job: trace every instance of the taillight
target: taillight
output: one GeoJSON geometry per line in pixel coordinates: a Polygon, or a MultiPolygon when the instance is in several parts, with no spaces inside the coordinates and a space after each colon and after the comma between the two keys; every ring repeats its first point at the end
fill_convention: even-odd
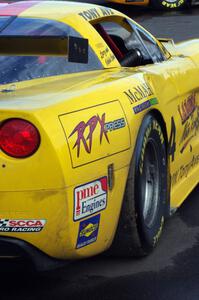
{"type": "Polygon", "coordinates": [[[17,158],[24,158],[32,155],[38,149],[40,142],[40,136],[38,131],[36,127],[28,121],[20,119],[8,119],[1,124],[0,129],[0,149],[8,155],[17,158]]]}

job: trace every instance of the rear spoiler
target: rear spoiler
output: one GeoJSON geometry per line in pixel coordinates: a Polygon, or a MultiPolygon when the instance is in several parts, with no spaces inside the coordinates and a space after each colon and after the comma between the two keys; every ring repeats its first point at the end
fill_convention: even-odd
{"type": "Polygon", "coordinates": [[[0,55],[25,56],[39,56],[43,55],[48,56],[68,56],[68,61],[72,62],[83,63],[88,63],[88,40],[82,38],[70,36],[28,36],[0,35],[0,55]]]}

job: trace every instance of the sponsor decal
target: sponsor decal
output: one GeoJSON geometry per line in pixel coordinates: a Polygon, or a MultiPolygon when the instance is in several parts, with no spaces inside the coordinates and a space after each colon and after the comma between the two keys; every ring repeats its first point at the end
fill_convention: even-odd
{"type": "Polygon", "coordinates": [[[86,246],[90,244],[95,242],[97,239],[99,227],[100,219],[100,214],[97,215],[92,217],[86,220],[84,220],[80,222],[78,235],[76,247],[78,249],[86,246]]]}
{"type": "Polygon", "coordinates": [[[130,102],[130,104],[133,104],[143,100],[144,99],[148,97],[153,95],[153,90],[152,92],[151,88],[148,83],[145,82],[145,83],[138,85],[130,89],[127,90],[129,91],[124,91],[125,96],[126,95],[130,102]]]}
{"type": "Polygon", "coordinates": [[[83,120],[77,125],[69,136],[69,138],[75,134],[77,134],[77,139],[73,147],[73,150],[76,146],[77,148],[77,155],[79,158],[81,145],[82,143],[85,149],[87,153],[91,153],[92,148],[93,134],[97,126],[98,127],[100,128],[100,145],[104,136],[105,140],[109,143],[109,141],[105,127],[105,113],[103,113],[101,117],[99,115],[95,115],[90,118],[86,124],[83,120]]]}
{"type": "Polygon", "coordinates": [[[177,8],[184,4],[185,2],[185,0],[180,0],[173,2],[175,1],[168,0],[164,0],[166,1],[162,1],[162,5],[163,5],[168,8],[177,8]]]}
{"type": "Polygon", "coordinates": [[[124,118],[119,118],[121,119],[117,119],[113,121],[105,123],[105,130],[108,131],[112,131],[120,129],[126,126],[126,123],[124,118]]]}
{"type": "Polygon", "coordinates": [[[172,163],[175,159],[176,145],[176,127],[174,118],[172,115],[171,120],[171,128],[169,140],[168,149],[168,153],[171,158],[172,163]]]}
{"type": "MultiPolygon", "coordinates": [[[[189,144],[191,140],[194,136],[190,136],[192,137],[188,137],[190,138],[185,142],[180,150],[181,155],[189,144]]],[[[192,147],[190,144],[190,149],[193,149],[192,148],[192,147]]],[[[189,150],[191,151],[193,150],[189,150]]]]}
{"type": "Polygon", "coordinates": [[[194,155],[190,161],[186,164],[182,164],[178,170],[172,174],[171,179],[171,183],[173,187],[177,183],[184,178],[188,177],[190,173],[193,169],[194,168],[199,164],[199,155],[194,155]]]}
{"type": "Polygon", "coordinates": [[[143,172],[144,160],[144,156],[147,143],[152,130],[152,125],[150,124],[147,129],[145,133],[142,146],[140,158],[139,167],[140,174],[144,173],[143,172]]]}
{"type": "Polygon", "coordinates": [[[115,55],[114,57],[113,53],[111,53],[107,47],[105,49],[100,51],[100,56],[102,60],[104,60],[107,65],[108,65],[113,61],[115,60],[115,55]]]}
{"type": "Polygon", "coordinates": [[[46,220],[40,220],[30,219],[26,220],[20,219],[0,219],[0,232],[40,232],[43,228],[46,222],[46,220]]]}
{"type": "Polygon", "coordinates": [[[152,131],[153,130],[157,131],[158,134],[162,145],[165,142],[161,127],[157,121],[155,120],[153,120],[152,124],[149,124],[148,128],[146,130],[144,135],[143,142],[140,155],[139,170],[141,175],[143,173],[144,159],[145,152],[147,144],[149,140],[149,137],[152,131]]]}
{"type": "Polygon", "coordinates": [[[153,245],[155,246],[158,242],[162,233],[164,223],[165,219],[164,221],[164,216],[162,216],[160,226],[156,234],[153,238],[153,245]]]}
{"type": "Polygon", "coordinates": [[[76,221],[89,216],[105,209],[107,204],[107,177],[103,177],[96,180],[77,187],[74,190],[74,221],[76,221]]]}
{"type": "Polygon", "coordinates": [[[96,48],[103,48],[104,47],[104,43],[100,43],[102,42],[96,44],[96,48]]]}
{"type": "MultiPolygon", "coordinates": [[[[179,144],[180,148],[180,153],[182,154],[189,144],[191,149],[190,141],[198,134],[199,128],[199,106],[196,105],[195,94],[194,96],[192,95],[184,102],[179,106],[178,105],[178,110],[180,115],[183,127],[183,130],[182,135],[180,138],[179,144]]],[[[176,149],[176,126],[175,121],[173,115],[171,118],[171,131],[169,141],[169,155],[171,155],[172,162],[174,161],[176,149]]]]}
{"type": "Polygon", "coordinates": [[[158,104],[158,102],[157,98],[153,98],[153,99],[148,100],[144,102],[143,103],[138,105],[134,107],[133,108],[134,113],[137,114],[154,105],[158,104]]]}
{"type": "MultiPolygon", "coordinates": [[[[183,144],[180,151],[182,154],[191,140],[193,138],[196,136],[199,130],[199,108],[198,106],[196,112],[194,115],[192,111],[192,113],[190,117],[186,120],[183,131],[182,135],[180,139],[180,145],[183,144]]],[[[195,112],[195,109],[194,110],[195,112]]]]}
{"type": "Polygon", "coordinates": [[[89,21],[105,16],[109,16],[114,14],[112,10],[109,8],[102,7],[98,8],[92,8],[84,11],[78,14],[80,15],[80,16],[84,18],[84,20],[89,21]]]}
{"type": "Polygon", "coordinates": [[[197,106],[196,105],[196,97],[194,92],[192,95],[191,95],[186,99],[179,105],[178,106],[178,111],[180,115],[182,123],[183,125],[186,122],[193,113],[195,110],[197,106]]]}
{"type": "Polygon", "coordinates": [[[107,46],[105,49],[100,51],[100,55],[101,59],[102,59],[106,58],[109,53],[109,50],[107,46]]]}

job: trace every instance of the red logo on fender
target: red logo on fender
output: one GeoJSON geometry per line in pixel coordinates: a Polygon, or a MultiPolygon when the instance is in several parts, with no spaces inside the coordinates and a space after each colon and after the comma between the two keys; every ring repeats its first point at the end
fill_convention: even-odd
{"type": "Polygon", "coordinates": [[[40,227],[44,225],[42,221],[38,220],[9,220],[8,225],[8,226],[15,227],[40,227]]]}
{"type": "Polygon", "coordinates": [[[77,199],[77,203],[76,210],[77,215],[81,214],[80,213],[81,206],[80,205],[80,201],[81,201],[88,198],[93,197],[94,197],[98,194],[99,186],[98,184],[93,185],[95,186],[90,186],[79,190],[76,195],[77,199]]]}
{"type": "Polygon", "coordinates": [[[178,111],[180,115],[182,123],[183,125],[186,122],[193,113],[195,110],[197,106],[196,103],[196,97],[194,93],[191,95],[186,99],[179,105],[178,106],[178,111]]]}
{"type": "Polygon", "coordinates": [[[82,142],[87,153],[91,153],[93,137],[93,134],[97,126],[100,126],[100,144],[101,144],[103,136],[105,137],[108,143],[109,143],[109,138],[108,140],[107,132],[105,128],[105,113],[103,113],[101,117],[98,115],[96,115],[90,118],[86,124],[84,121],[81,121],[74,129],[70,135],[69,138],[76,133],[77,133],[77,139],[73,147],[73,150],[76,146],[77,148],[77,155],[79,158],[80,152],[81,142],[82,142]],[[85,131],[88,127],[88,134],[89,135],[85,136],[85,131]]]}

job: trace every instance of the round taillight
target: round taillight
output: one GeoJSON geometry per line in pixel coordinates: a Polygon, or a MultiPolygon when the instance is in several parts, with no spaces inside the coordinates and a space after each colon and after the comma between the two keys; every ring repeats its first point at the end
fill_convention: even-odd
{"type": "Polygon", "coordinates": [[[20,119],[8,119],[1,124],[0,129],[0,149],[8,155],[17,158],[24,158],[32,155],[38,149],[40,142],[40,135],[36,127],[28,121],[20,119]]]}

